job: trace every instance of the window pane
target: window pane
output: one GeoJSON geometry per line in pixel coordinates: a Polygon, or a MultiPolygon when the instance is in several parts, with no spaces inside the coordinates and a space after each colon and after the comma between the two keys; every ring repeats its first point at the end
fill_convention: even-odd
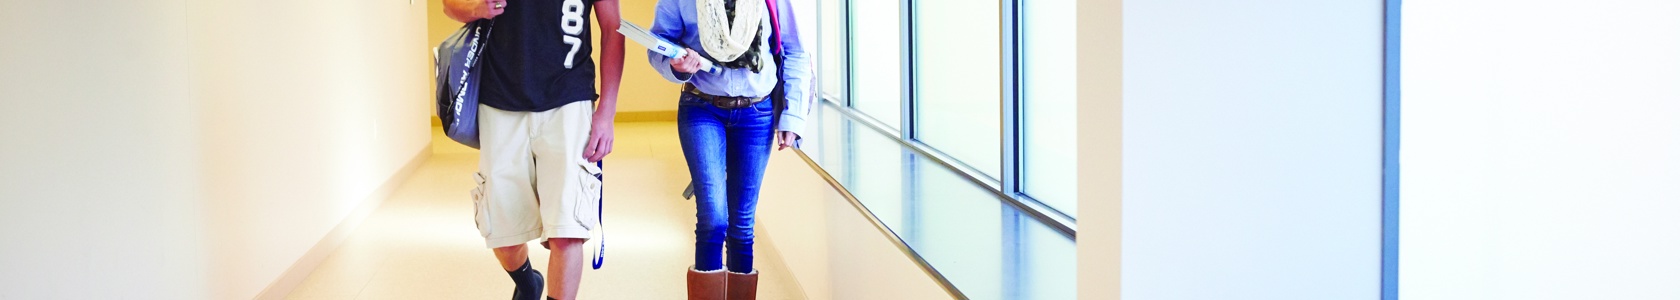
{"type": "Polygon", "coordinates": [[[913,181],[916,196],[910,204],[908,225],[900,234],[908,245],[968,297],[974,299],[1004,299],[1005,284],[1015,284],[1005,279],[1005,245],[1014,243],[1005,243],[1003,215],[1009,208],[985,187],[977,185],[942,165],[920,158],[913,162],[915,169],[913,181]]]}
{"type": "Polygon", "coordinates": [[[1021,272],[1016,278],[1020,283],[1020,299],[1076,299],[1077,266],[1075,242],[1044,224],[1033,220],[1024,214],[1016,213],[1016,217],[1021,220],[1021,236],[1019,240],[1020,261],[1022,265],[1021,272]]]}
{"type": "Polygon", "coordinates": [[[915,29],[916,119],[917,139],[995,178],[1000,178],[1001,168],[1000,23],[997,2],[975,2],[971,0],[917,0],[915,14],[915,29]]]}
{"type": "Polygon", "coordinates": [[[843,68],[844,54],[842,46],[844,7],[841,6],[843,0],[822,0],[819,4],[819,36],[821,45],[816,56],[820,61],[819,81],[821,93],[831,96],[843,96],[843,68]]]}
{"type": "Polygon", "coordinates": [[[1023,174],[1021,179],[1024,192],[1038,200],[1072,217],[1076,209],[1076,105],[1075,9],[1073,1],[1024,1],[1021,38],[1023,45],[1023,146],[1023,174]]]}
{"type": "MultiPolygon", "coordinates": [[[[821,126],[816,139],[817,143],[814,148],[820,152],[818,160],[819,164],[835,178],[846,178],[844,174],[839,173],[847,171],[844,165],[847,151],[850,146],[848,127],[851,126],[850,121],[843,115],[832,107],[824,104],[819,104],[811,110],[817,115],[821,126]]],[[[811,145],[804,145],[805,148],[812,148],[811,145]]]]}
{"type": "Polygon", "coordinates": [[[851,126],[851,151],[848,156],[848,166],[852,170],[848,175],[845,187],[873,214],[884,224],[898,233],[897,229],[904,228],[904,193],[905,151],[899,142],[890,137],[864,127],[860,123],[851,126]]]}
{"type": "Polygon", "coordinates": [[[823,167],[913,251],[971,299],[1071,299],[1075,290],[1075,250],[1073,241],[1000,199],[985,186],[976,184],[961,174],[905,147],[894,138],[855,122],[832,107],[823,107],[822,115],[824,150],[823,167]]]}
{"type": "Polygon", "coordinates": [[[819,149],[823,152],[820,158],[816,158],[822,168],[837,180],[881,221],[895,232],[903,226],[903,200],[905,196],[906,149],[897,141],[847,117],[830,106],[825,105],[814,111],[819,112],[821,128],[820,143],[818,147],[812,147],[808,144],[806,150],[819,149]]]}
{"type": "Polygon", "coordinates": [[[851,44],[853,55],[853,74],[854,94],[850,96],[854,108],[893,128],[899,128],[901,107],[900,30],[899,4],[897,0],[852,0],[853,40],[851,44]]]}

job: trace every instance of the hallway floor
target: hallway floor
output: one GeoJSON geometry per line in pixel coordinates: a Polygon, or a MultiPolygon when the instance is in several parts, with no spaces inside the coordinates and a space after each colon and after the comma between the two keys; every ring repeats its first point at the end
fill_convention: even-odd
{"type": "MultiPolygon", "coordinates": [[[[350,237],[286,298],[291,299],[507,299],[514,286],[485,246],[473,223],[473,209],[467,192],[473,188],[470,177],[477,167],[477,150],[455,144],[434,128],[433,155],[384,202],[350,237]]],[[[606,259],[602,270],[585,270],[579,299],[681,299],[685,297],[684,271],[692,262],[694,205],[678,195],[688,181],[673,122],[618,123],[615,149],[605,162],[605,199],[606,259]]],[[[801,293],[768,241],[759,241],[757,262],[762,274],[759,299],[804,299],[801,293]]],[[[532,265],[546,266],[548,252],[531,242],[532,265]]],[[[585,246],[592,253],[596,247],[597,238],[585,246]]]]}

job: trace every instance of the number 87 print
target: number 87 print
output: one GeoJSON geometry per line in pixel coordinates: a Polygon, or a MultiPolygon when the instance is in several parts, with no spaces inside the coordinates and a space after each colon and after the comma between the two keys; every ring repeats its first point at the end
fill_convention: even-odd
{"type": "Polygon", "coordinates": [[[562,6],[561,27],[564,34],[562,41],[566,44],[571,46],[564,61],[564,67],[568,69],[573,68],[576,54],[582,46],[583,41],[578,37],[584,29],[585,19],[584,20],[585,8],[582,0],[564,0],[562,6]]]}

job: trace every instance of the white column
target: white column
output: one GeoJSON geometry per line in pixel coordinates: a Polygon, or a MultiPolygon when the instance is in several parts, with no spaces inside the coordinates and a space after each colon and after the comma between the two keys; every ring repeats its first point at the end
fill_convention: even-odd
{"type": "Polygon", "coordinates": [[[1680,299],[1680,255],[1680,222],[1674,221],[1680,207],[1680,48],[1680,1],[1406,1],[1403,14],[1402,93],[1400,295],[1409,299],[1680,299]]]}
{"type": "MultiPolygon", "coordinates": [[[[1082,202],[1120,201],[1120,296],[1127,299],[1377,299],[1380,285],[1381,157],[1383,10],[1382,1],[1272,1],[1252,2],[1160,0],[1126,0],[1124,14],[1107,14],[1104,19],[1121,19],[1123,30],[1102,28],[1104,34],[1119,32],[1124,37],[1123,54],[1117,54],[1125,63],[1119,68],[1080,68],[1094,74],[1123,77],[1119,85],[1098,79],[1100,86],[1082,85],[1081,110],[1081,120],[1119,120],[1121,127],[1080,128],[1084,132],[1121,132],[1119,148],[1081,146],[1081,156],[1119,156],[1120,181],[1084,183],[1080,186],[1122,186],[1119,197],[1094,191],[1082,194],[1082,202]],[[1105,94],[1123,99],[1124,111],[1082,107],[1105,94]]],[[[1081,212],[1081,232],[1110,229],[1114,224],[1095,223],[1081,212]]]]}
{"type": "Polygon", "coordinates": [[[1078,88],[1077,142],[1078,172],[1078,232],[1076,237],[1078,256],[1078,298],[1083,299],[1118,299],[1121,294],[1121,185],[1122,79],[1122,39],[1121,5],[1130,0],[1079,0],[1078,5],[1078,88]]]}

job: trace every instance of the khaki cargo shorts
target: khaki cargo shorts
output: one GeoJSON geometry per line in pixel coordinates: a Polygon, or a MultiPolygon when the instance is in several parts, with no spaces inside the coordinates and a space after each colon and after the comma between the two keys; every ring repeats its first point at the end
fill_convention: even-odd
{"type": "Polygon", "coordinates": [[[587,142],[594,108],[592,101],[580,101],[542,112],[517,112],[500,110],[480,104],[478,115],[480,134],[480,159],[479,172],[473,175],[478,187],[472,191],[477,226],[490,248],[519,245],[540,238],[570,238],[589,239],[590,232],[599,222],[599,204],[601,193],[600,168],[582,157],[587,142]]]}

